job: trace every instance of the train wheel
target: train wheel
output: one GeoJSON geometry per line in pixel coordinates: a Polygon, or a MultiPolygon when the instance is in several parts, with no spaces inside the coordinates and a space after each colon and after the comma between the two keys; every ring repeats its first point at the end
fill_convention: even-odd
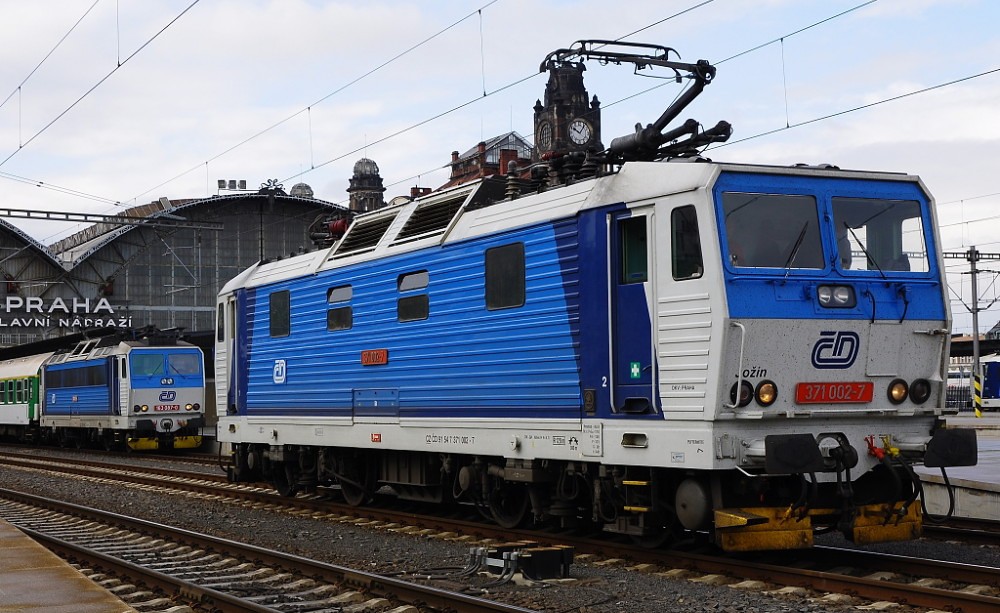
{"type": "Polygon", "coordinates": [[[522,484],[503,483],[494,489],[490,496],[489,503],[489,508],[494,521],[503,528],[510,529],[520,527],[526,523],[530,502],[527,487],[522,484]]]}
{"type": "Polygon", "coordinates": [[[345,461],[342,473],[339,477],[341,492],[346,502],[353,507],[362,506],[372,500],[377,482],[376,465],[363,457],[355,457],[345,461]]]}
{"type": "Polygon", "coordinates": [[[362,506],[370,501],[371,497],[365,489],[345,482],[341,482],[341,491],[345,500],[349,505],[357,507],[362,506]]]}
{"type": "Polygon", "coordinates": [[[290,497],[294,496],[297,490],[297,476],[295,467],[291,462],[268,462],[265,466],[265,474],[269,484],[281,495],[286,497],[290,497]]]}

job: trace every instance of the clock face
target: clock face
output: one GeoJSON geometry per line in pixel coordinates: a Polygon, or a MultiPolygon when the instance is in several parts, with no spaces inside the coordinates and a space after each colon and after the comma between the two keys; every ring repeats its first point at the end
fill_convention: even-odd
{"type": "Polygon", "coordinates": [[[537,146],[540,151],[547,151],[551,149],[552,141],[552,130],[551,126],[548,122],[544,122],[539,125],[537,136],[537,146]]]}
{"type": "Polygon", "coordinates": [[[572,142],[578,145],[583,145],[589,142],[592,137],[592,129],[589,123],[582,119],[574,119],[569,126],[569,136],[572,142]]]}

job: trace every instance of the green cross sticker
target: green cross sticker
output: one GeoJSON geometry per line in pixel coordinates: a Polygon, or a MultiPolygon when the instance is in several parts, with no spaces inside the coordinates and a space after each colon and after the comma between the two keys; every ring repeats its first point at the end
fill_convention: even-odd
{"type": "Polygon", "coordinates": [[[630,379],[636,379],[640,378],[641,372],[641,366],[640,362],[630,362],[630,379]]]}

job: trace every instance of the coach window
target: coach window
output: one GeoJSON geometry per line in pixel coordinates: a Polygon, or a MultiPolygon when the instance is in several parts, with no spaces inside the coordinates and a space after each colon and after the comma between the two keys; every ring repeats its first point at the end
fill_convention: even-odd
{"type": "Polygon", "coordinates": [[[269,299],[269,329],[271,337],[285,337],[290,335],[290,292],[287,290],[270,293],[269,299]]]}
{"type": "Polygon", "coordinates": [[[525,257],[524,244],[520,242],[488,249],[485,256],[485,294],[486,306],[488,310],[498,310],[523,306],[525,302],[525,257]]]}
{"type": "Polygon", "coordinates": [[[18,379],[15,383],[16,387],[16,392],[15,401],[18,403],[24,403],[24,394],[23,381],[18,379]]]}
{"type": "Polygon", "coordinates": [[[330,331],[351,329],[353,324],[353,317],[352,308],[350,302],[353,296],[353,289],[351,285],[345,285],[329,289],[327,293],[327,301],[330,306],[327,313],[327,329],[330,331]]]}
{"type": "MultiPolygon", "coordinates": [[[[429,298],[427,292],[403,296],[397,300],[397,309],[398,321],[403,322],[426,320],[429,315],[429,298]]],[[[424,270],[405,274],[399,276],[397,282],[399,293],[426,290],[429,281],[428,271],[424,270]]]]}

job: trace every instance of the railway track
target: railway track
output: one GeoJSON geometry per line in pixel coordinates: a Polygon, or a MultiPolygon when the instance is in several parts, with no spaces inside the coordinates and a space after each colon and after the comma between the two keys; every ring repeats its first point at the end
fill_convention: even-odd
{"type": "Polygon", "coordinates": [[[219,612],[330,611],[353,605],[359,610],[432,611],[526,613],[528,609],[428,586],[337,566],[275,551],[68,503],[7,490],[0,490],[0,516],[63,556],[76,559],[185,600],[200,607],[219,612]]]}
{"type": "MultiPolygon", "coordinates": [[[[121,466],[82,466],[80,461],[32,459],[24,466],[78,475],[83,478],[116,479],[142,483],[146,486],[182,491],[198,496],[225,497],[235,502],[328,520],[356,522],[362,518],[373,526],[412,526],[414,530],[447,532],[503,541],[515,539],[530,540],[547,545],[570,545],[585,559],[591,556],[603,563],[615,560],[656,572],[695,577],[709,576],[722,583],[733,584],[745,581],[851,595],[870,600],[905,604],[930,609],[971,612],[1000,610],[1000,569],[898,556],[836,547],[820,547],[810,550],[741,557],[699,553],[695,550],[649,550],[629,543],[567,532],[551,533],[532,531],[504,530],[462,517],[442,517],[389,506],[357,508],[335,501],[325,494],[288,498],[279,496],[265,488],[251,488],[224,483],[224,479],[158,469],[151,474],[141,475],[144,468],[130,467],[119,474],[114,471],[121,466]]],[[[4,462],[23,462],[24,458],[0,459],[4,462]]]]}

